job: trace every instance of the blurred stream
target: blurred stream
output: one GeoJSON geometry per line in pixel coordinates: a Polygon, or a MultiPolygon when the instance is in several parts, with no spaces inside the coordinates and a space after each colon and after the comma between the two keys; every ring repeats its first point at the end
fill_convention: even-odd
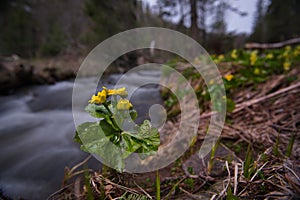
{"type": "MultiPolygon", "coordinates": [[[[63,177],[65,165],[71,167],[78,163],[89,155],[80,150],[78,145],[73,142],[75,127],[72,114],[72,97],[73,81],[62,81],[54,85],[46,86],[35,86],[24,89],[10,96],[0,97],[0,164],[0,189],[5,196],[16,199],[22,198],[27,199],[45,199],[51,194],[60,188],[63,177]]],[[[147,114],[149,107],[153,104],[162,104],[158,87],[154,85],[150,85],[139,89],[135,92],[131,100],[140,115],[138,122],[148,117],[147,114]]],[[[159,78],[160,74],[156,72],[154,73],[138,73],[132,74],[127,77],[127,83],[123,86],[131,87],[139,81],[131,81],[151,77],[159,78]]],[[[83,88],[88,88],[93,89],[97,83],[95,76],[90,78],[84,78],[79,81],[83,88]]],[[[121,76],[116,74],[109,77],[102,83],[110,88],[121,76]]],[[[93,158],[89,164],[89,167],[96,169],[100,168],[101,164],[93,158]]],[[[86,92],[82,92],[82,100],[87,102],[91,95],[86,92]]],[[[88,114],[82,111],[82,121],[87,121],[89,118],[88,114]]]]}

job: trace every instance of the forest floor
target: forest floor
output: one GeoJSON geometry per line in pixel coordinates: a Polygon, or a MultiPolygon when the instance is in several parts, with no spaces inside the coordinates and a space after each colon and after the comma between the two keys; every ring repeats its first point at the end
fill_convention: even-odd
{"type": "MultiPolygon", "coordinates": [[[[226,121],[219,140],[211,153],[203,159],[199,158],[197,154],[205,137],[211,114],[209,101],[201,101],[200,123],[196,139],[185,153],[173,163],[158,171],[159,180],[156,172],[140,174],[119,173],[113,170],[93,171],[83,168],[85,161],[71,168],[66,168],[66,176],[61,189],[52,195],[50,199],[140,199],[157,199],[158,192],[161,199],[300,199],[300,193],[300,117],[300,67],[297,63],[287,70],[260,76],[255,67],[250,81],[242,81],[246,78],[239,75],[245,67],[238,62],[221,62],[219,65],[226,84],[226,89],[230,110],[226,115],[226,121]],[[228,78],[227,74],[234,74],[234,79],[228,78]],[[239,80],[244,82],[239,84],[239,80]]],[[[170,94],[163,94],[168,108],[169,117],[164,127],[165,134],[171,136],[178,129],[180,120],[180,112],[175,102],[170,105],[170,94]]],[[[205,89],[199,90],[199,86],[205,88],[205,83],[198,78],[192,77],[195,73],[185,63],[177,62],[173,67],[189,77],[199,99],[205,99],[205,89]]]]}

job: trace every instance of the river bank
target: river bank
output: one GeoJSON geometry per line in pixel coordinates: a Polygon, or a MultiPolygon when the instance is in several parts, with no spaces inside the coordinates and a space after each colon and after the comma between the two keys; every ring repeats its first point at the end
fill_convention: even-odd
{"type": "Polygon", "coordinates": [[[16,90],[25,86],[36,85],[54,84],[56,82],[74,78],[79,67],[83,59],[81,57],[77,58],[73,56],[62,56],[59,58],[28,59],[22,59],[16,56],[1,58],[0,61],[0,95],[8,95],[14,93],[16,90]]]}

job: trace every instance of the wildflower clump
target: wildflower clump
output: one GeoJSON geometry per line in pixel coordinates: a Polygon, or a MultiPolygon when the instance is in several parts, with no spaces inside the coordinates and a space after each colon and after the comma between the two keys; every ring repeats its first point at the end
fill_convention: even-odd
{"type": "Polygon", "coordinates": [[[137,117],[137,113],[134,109],[132,103],[127,99],[128,93],[125,88],[113,89],[108,89],[105,86],[101,91],[91,97],[85,109],[91,116],[97,119],[96,122],[85,122],[77,127],[74,140],[80,144],[82,150],[95,155],[100,158],[103,163],[121,172],[125,167],[125,159],[133,153],[137,153],[142,159],[157,152],[160,141],[160,136],[157,128],[152,127],[150,121],[146,120],[140,125],[135,124],[134,121],[137,117]]]}

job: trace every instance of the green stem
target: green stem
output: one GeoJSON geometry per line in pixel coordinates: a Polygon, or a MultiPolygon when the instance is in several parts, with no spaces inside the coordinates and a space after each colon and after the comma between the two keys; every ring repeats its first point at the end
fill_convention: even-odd
{"type": "Polygon", "coordinates": [[[108,107],[109,106],[105,103],[103,103],[104,107],[106,108],[109,113],[110,117],[114,116],[113,115],[113,114],[108,107]]]}
{"type": "Polygon", "coordinates": [[[156,174],[156,199],[159,200],[161,199],[160,194],[160,179],[159,172],[157,169],[156,174]]]}
{"type": "Polygon", "coordinates": [[[119,129],[119,127],[116,122],[114,118],[113,119],[113,114],[106,103],[103,103],[104,107],[106,108],[109,113],[110,120],[111,120],[115,128],[119,129]]]}
{"type": "Polygon", "coordinates": [[[208,163],[207,171],[208,175],[209,173],[210,175],[213,167],[213,163],[215,156],[215,154],[219,144],[219,140],[217,140],[211,151],[210,159],[208,163]]]}

